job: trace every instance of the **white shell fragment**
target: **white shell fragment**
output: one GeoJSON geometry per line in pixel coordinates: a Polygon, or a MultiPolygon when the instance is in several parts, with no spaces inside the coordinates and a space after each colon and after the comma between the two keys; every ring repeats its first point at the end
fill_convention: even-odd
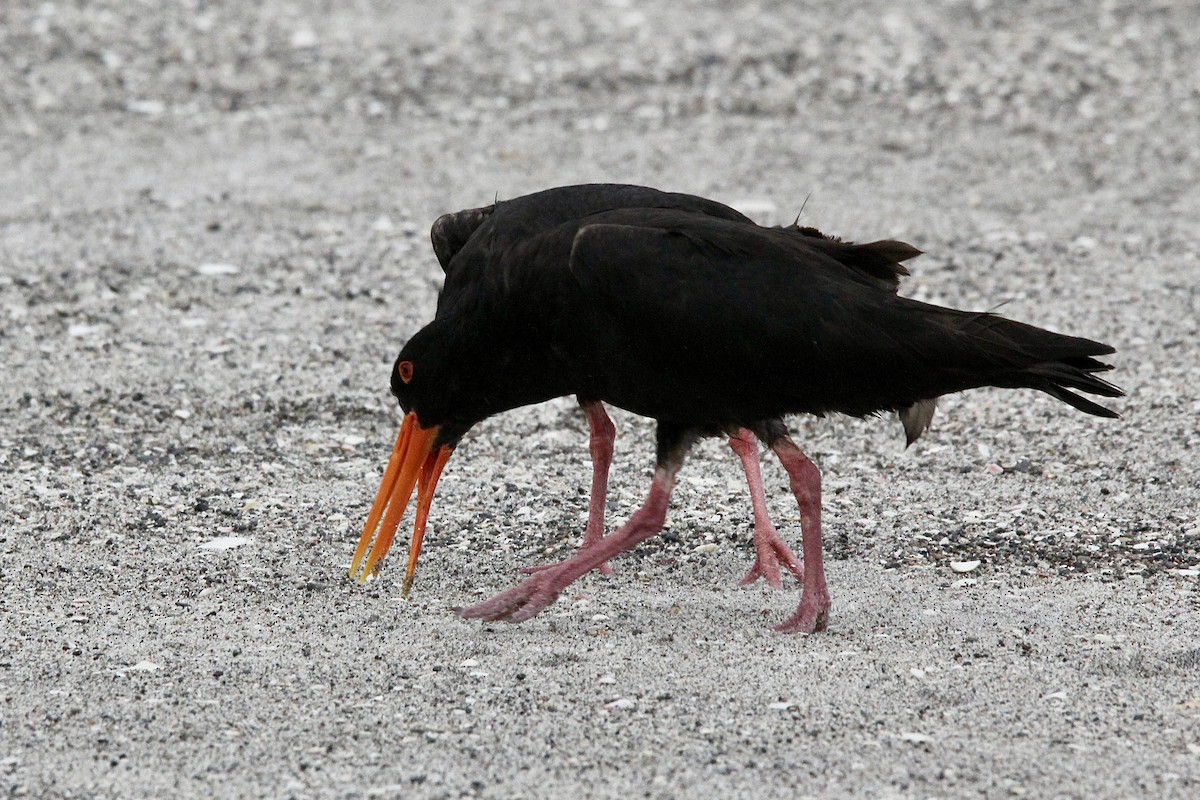
{"type": "Polygon", "coordinates": [[[957,573],[963,574],[971,572],[978,568],[981,564],[981,560],[971,560],[967,561],[954,561],[950,562],[950,568],[957,573]]]}
{"type": "Polygon", "coordinates": [[[128,668],[130,671],[149,672],[160,670],[160,665],[147,660],[142,660],[133,665],[128,668]]]}
{"type": "Polygon", "coordinates": [[[147,99],[145,100],[131,100],[126,105],[126,110],[131,113],[154,117],[158,116],[164,113],[166,109],[165,103],[157,100],[147,99]]]}
{"type": "Polygon", "coordinates": [[[81,323],[71,324],[68,328],[68,335],[72,338],[82,339],[83,338],[89,338],[103,332],[106,328],[102,325],[94,325],[81,323]]]}
{"type": "Polygon", "coordinates": [[[201,263],[197,268],[197,272],[202,275],[209,276],[216,276],[237,274],[240,270],[236,265],[225,263],[213,263],[201,263]]]}
{"type": "Polygon", "coordinates": [[[246,537],[236,536],[223,536],[211,540],[200,545],[200,549],[215,551],[223,551],[252,543],[253,540],[246,537]]]}
{"type": "Polygon", "coordinates": [[[299,28],[293,32],[290,41],[292,48],[300,50],[313,48],[317,46],[319,42],[317,34],[310,28],[299,28]]]}

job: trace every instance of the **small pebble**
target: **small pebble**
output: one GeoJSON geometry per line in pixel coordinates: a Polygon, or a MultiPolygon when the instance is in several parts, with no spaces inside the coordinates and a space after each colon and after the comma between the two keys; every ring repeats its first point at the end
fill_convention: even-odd
{"type": "Polygon", "coordinates": [[[924,734],[913,732],[903,732],[899,734],[899,740],[914,744],[927,744],[933,741],[932,737],[924,734]]]}
{"type": "Polygon", "coordinates": [[[611,710],[626,710],[634,708],[637,704],[632,699],[621,697],[610,702],[605,705],[605,708],[611,710]]]}

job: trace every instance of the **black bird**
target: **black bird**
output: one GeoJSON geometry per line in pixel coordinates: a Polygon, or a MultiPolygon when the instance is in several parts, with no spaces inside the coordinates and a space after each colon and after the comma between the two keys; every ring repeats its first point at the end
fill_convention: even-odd
{"type": "MultiPolygon", "coordinates": [[[[521,223],[526,235],[560,224],[563,220],[621,208],[671,208],[754,224],[749,218],[724,205],[690,195],[666,193],[644,187],[603,185],[591,187],[571,187],[570,200],[551,213],[541,206],[521,223]]],[[[742,463],[751,494],[754,524],[755,562],[739,585],[749,585],[760,577],[775,588],[781,587],[781,565],[802,580],[803,565],[775,530],[768,513],[759,468],[756,437],[743,428],[730,436],[729,443],[742,463]]],[[[438,314],[453,304],[446,301],[458,291],[471,290],[480,279],[480,271],[502,271],[500,262],[459,261],[455,268],[453,259],[495,209],[494,205],[444,215],[434,222],[431,232],[432,247],[448,278],[439,297],[438,314]],[[459,280],[464,263],[469,269],[468,280],[459,280]]],[[[615,428],[600,401],[579,397],[590,429],[590,452],[593,464],[592,492],[583,546],[589,545],[603,536],[608,473],[612,458],[615,428]]],[[[374,548],[361,577],[363,581],[376,569],[394,534],[394,527],[385,526],[387,546],[374,548]]],[[[375,529],[387,498],[382,494],[376,498],[376,512],[369,519],[364,536],[375,529]]],[[[411,554],[403,592],[410,590],[416,556],[411,554]]],[[[422,538],[426,508],[414,533],[417,542],[422,538]]],[[[597,567],[603,574],[613,573],[606,563],[597,567]]],[[[531,574],[547,567],[533,567],[522,570],[531,574]]],[[[360,547],[357,559],[366,552],[360,547]]],[[[563,196],[553,198],[562,203],[563,196]]]]}
{"type": "MultiPolygon", "coordinates": [[[[668,208],[752,224],[752,220],[724,205],[691,195],[667,193],[645,187],[603,185],[584,187],[569,187],[569,201],[563,192],[552,197],[559,205],[552,214],[539,205],[530,207],[538,214],[522,220],[523,235],[530,236],[570,219],[622,208],[668,208]]],[[[781,588],[781,564],[802,580],[802,565],[774,528],[769,518],[759,470],[757,440],[750,431],[742,429],[730,435],[729,444],[741,461],[751,493],[754,519],[755,562],[739,584],[745,586],[761,577],[772,587],[781,588]]],[[[443,298],[478,282],[480,270],[503,268],[500,260],[457,262],[470,270],[467,281],[451,280],[453,259],[495,209],[494,205],[444,215],[434,222],[430,237],[436,256],[448,277],[439,302],[439,313],[446,304],[443,298]]],[[[593,467],[590,507],[583,543],[585,547],[603,536],[608,474],[612,459],[615,428],[600,401],[579,396],[590,430],[590,451],[593,467]]],[[[597,568],[604,574],[613,574],[605,562],[597,568]]],[[[524,568],[525,573],[541,571],[544,567],[524,568]]]]}
{"type": "Polygon", "coordinates": [[[461,612],[464,616],[518,622],[537,614],[576,578],[662,530],[671,491],[689,446],[700,436],[729,435],[754,451],[753,433],[777,454],[787,472],[802,515],[803,592],[800,607],[778,630],[809,633],[826,627],[830,602],[822,566],[820,472],[790,439],[782,419],[790,413],[861,415],[898,411],[910,444],[928,428],[939,395],[984,386],[1039,389],[1091,415],[1118,416],[1071,390],[1114,398],[1123,392],[1094,374],[1112,368],[1093,357],[1115,352],[1106,344],[1050,332],[988,313],[964,312],[901,298],[896,292],[906,261],[920,252],[895,240],[858,244],[832,239],[809,227],[766,228],[711,200],[622,185],[585,185],[558,188],[442,218],[434,225],[434,247],[447,275],[435,318],[403,346],[390,381],[406,417],[353,562],[350,575],[373,573],[388,548],[415,486],[419,502],[404,589],[411,581],[436,482],[454,447],[472,426],[495,413],[573,393],[585,404],[605,402],[657,420],[657,464],[647,500],[620,530],[585,544],[571,559],[541,569],[509,591],[461,612]]]}

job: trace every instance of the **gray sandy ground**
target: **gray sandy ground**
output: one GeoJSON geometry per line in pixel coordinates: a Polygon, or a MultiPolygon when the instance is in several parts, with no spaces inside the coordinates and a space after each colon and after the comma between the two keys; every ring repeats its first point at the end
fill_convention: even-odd
{"type": "MultiPolygon", "coordinates": [[[[1200,791],[1200,491],[1197,318],[1200,314],[1200,33],[1197,3],[871,3],[855,5],[603,2],[575,10],[553,2],[464,3],[431,17],[420,5],[298,3],[5,3],[0,19],[0,794],[29,797],[1195,797],[1200,791]],[[832,626],[817,637],[784,637],[767,630],[793,610],[800,591],[735,588],[751,559],[748,498],[734,457],[717,441],[698,446],[684,472],[665,535],[618,561],[615,580],[588,576],[542,615],[520,627],[461,621],[452,610],[512,585],[519,566],[567,556],[580,540],[589,471],[584,423],[569,399],[511,413],[479,427],[444,475],[413,599],[401,602],[395,566],[363,590],[344,574],[398,422],[386,378],[398,346],[431,315],[440,276],[425,236],[436,214],[585,179],[629,181],[712,196],[788,222],[806,198],[805,222],[853,239],[900,237],[924,250],[903,290],[910,296],[1003,314],[1115,343],[1122,421],[1095,420],[1031,392],[978,391],[945,400],[929,436],[907,451],[896,420],[795,419],[792,430],[823,469],[832,626]],[[224,536],[253,541],[225,551],[202,546],[224,536]]],[[[652,463],[652,427],[620,413],[609,521],[620,523],[641,500],[652,463]]],[[[798,542],[798,517],[779,464],[766,460],[766,485],[780,530],[798,542]]]]}

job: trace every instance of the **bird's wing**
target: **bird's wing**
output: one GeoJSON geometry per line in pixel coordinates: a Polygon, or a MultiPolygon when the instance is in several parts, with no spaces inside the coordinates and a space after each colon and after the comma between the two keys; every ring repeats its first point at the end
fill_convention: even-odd
{"type": "Polygon", "coordinates": [[[585,290],[617,301],[613,309],[622,315],[645,314],[682,324],[712,325],[721,322],[743,331],[775,329],[779,332],[836,335],[845,328],[843,314],[864,305],[890,306],[898,276],[908,273],[898,262],[920,252],[902,243],[888,241],[857,245],[796,237],[781,231],[659,210],[598,215],[575,232],[571,247],[570,269],[585,290]]]}
{"type": "Polygon", "coordinates": [[[475,232],[494,211],[494,204],[485,207],[468,209],[440,216],[434,223],[431,229],[430,236],[433,248],[443,271],[448,271],[452,259],[466,244],[475,232]]]}
{"type": "Polygon", "coordinates": [[[806,246],[798,237],[780,236],[762,228],[657,215],[653,226],[600,222],[583,226],[573,240],[570,267],[594,314],[594,336],[605,343],[610,359],[631,361],[630,372],[664,375],[677,392],[699,396],[761,392],[766,398],[762,412],[842,410],[857,414],[919,401],[915,386],[905,388],[904,371],[923,360],[909,336],[919,321],[896,311],[897,296],[879,278],[806,246]],[[897,397],[883,397],[863,385],[888,386],[888,372],[897,397]]]}

